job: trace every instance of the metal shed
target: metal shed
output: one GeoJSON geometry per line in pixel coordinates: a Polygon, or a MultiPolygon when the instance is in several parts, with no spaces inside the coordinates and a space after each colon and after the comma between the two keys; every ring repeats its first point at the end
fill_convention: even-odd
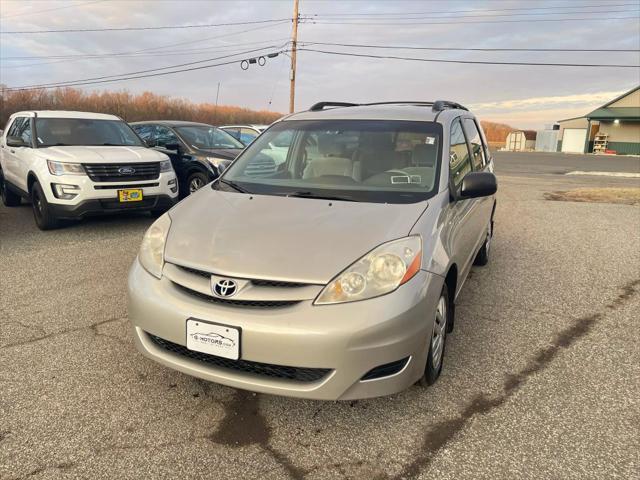
{"type": "Polygon", "coordinates": [[[535,149],[536,137],[536,132],[531,130],[521,130],[515,131],[509,133],[507,137],[505,146],[507,150],[512,151],[529,151],[535,149]]]}

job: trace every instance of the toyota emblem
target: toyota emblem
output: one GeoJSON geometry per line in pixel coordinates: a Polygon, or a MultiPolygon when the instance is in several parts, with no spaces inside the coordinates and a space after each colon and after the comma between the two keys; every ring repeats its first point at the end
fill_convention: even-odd
{"type": "Polygon", "coordinates": [[[122,174],[123,175],[129,175],[134,174],[136,170],[132,167],[122,167],[118,169],[118,173],[122,174]]]}
{"type": "Polygon", "coordinates": [[[221,297],[230,297],[234,295],[237,291],[237,285],[235,281],[227,279],[223,279],[214,284],[213,292],[216,296],[221,297]]]}

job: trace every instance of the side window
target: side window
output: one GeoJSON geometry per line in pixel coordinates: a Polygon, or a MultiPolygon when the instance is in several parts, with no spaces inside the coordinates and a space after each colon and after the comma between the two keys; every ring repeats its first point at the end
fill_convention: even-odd
{"type": "Polygon", "coordinates": [[[224,130],[237,140],[241,140],[240,137],[240,129],[238,128],[225,128],[224,130]]]}
{"type": "Polygon", "coordinates": [[[257,138],[257,134],[254,130],[246,128],[242,128],[240,131],[240,136],[239,140],[246,145],[247,145],[257,138]]]}
{"type": "Polygon", "coordinates": [[[467,118],[468,119],[464,119],[464,128],[472,150],[474,171],[483,169],[486,165],[485,151],[481,137],[475,121],[467,118]]]}
{"type": "Polygon", "coordinates": [[[137,134],[145,141],[151,140],[154,136],[155,126],[151,125],[134,125],[132,127],[137,134]]]}
{"type": "Polygon", "coordinates": [[[161,126],[157,126],[156,131],[156,137],[157,145],[163,147],[168,144],[172,144],[179,143],[178,137],[174,134],[172,130],[167,127],[161,126]]]}
{"type": "Polygon", "coordinates": [[[21,124],[22,118],[20,117],[16,117],[18,118],[15,118],[10,126],[7,131],[7,137],[12,136],[19,136],[16,134],[18,127],[18,125],[21,124]]]}
{"type": "Polygon", "coordinates": [[[455,119],[451,126],[450,143],[450,176],[456,189],[460,186],[465,175],[472,170],[471,162],[468,148],[461,124],[460,119],[455,119]]]}
{"type": "Polygon", "coordinates": [[[29,117],[17,117],[7,132],[7,136],[12,136],[21,138],[24,142],[30,146],[32,139],[32,135],[31,122],[29,117]]]}

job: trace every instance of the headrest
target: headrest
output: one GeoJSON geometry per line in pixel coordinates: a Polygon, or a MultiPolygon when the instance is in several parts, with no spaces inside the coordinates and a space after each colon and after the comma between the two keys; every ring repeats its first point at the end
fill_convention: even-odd
{"type": "Polygon", "coordinates": [[[337,135],[323,134],[318,136],[318,151],[321,155],[328,156],[340,157],[342,155],[342,151],[341,147],[337,141],[337,135]]]}
{"type": "Polygon", "coordinates": [[[437,145],[433,144],[419,144],[414,147],[412,154],[412,161],[413,165],[417,166],[426,167],[435,167],[436,163],[437,155],[437,145]]]}

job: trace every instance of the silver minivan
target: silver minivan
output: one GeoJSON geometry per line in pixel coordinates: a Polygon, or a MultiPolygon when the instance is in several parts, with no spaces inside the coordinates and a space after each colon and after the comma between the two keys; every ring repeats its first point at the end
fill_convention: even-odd
{"type": "Polygon", "coordinates": [[[137,347],[147,357],[186,374],[234,387],[273,394],[325,400],[364,398],[392,394],[418,382],[428,385],[436,381],[442,371],[446,338],[454,326],[454,303],[473,264],[487,264],[493,231],[496,184],[491,156],[479,122],[466,108],[452,101],[394,102],[361,105],[331,102],[318,103],[308,111],[291,115],[273,124],[234,161],[221,177],[174,207],[147,230],[129,275],[129,314],[137,347]]]}

